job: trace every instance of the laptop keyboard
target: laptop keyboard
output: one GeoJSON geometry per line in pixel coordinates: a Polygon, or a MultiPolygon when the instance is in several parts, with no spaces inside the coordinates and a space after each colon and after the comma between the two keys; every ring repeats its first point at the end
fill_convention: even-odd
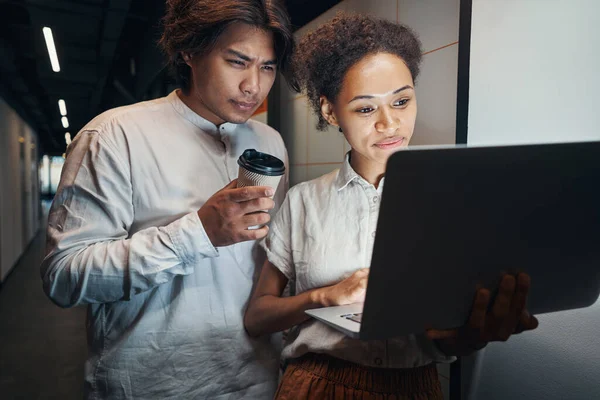
{"type": "Polygon", "coordinates": [[[345,314],[340,316],[342,317],[351,320],[358,323],[361,323],[362,317],[362,313],[352,313],[350,314],[345,314]]]}

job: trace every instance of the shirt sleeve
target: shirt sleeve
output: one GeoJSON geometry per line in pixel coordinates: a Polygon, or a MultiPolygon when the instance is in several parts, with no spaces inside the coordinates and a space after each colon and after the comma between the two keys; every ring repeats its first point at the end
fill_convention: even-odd
{"type": "Polygon", "coordinates": [[[45,292],[58,306],[67,307],[81,304],[104,303],[130,299],[133,295],[146,291],[175,277],[192,273],[196,260],[208,257],[218,257],[218,252],[209,239],[196,212],[181,216],[166,226],[152,227],[128,234],[134,219],[133,194],[129,164],[124,160],[128,158],[119,152],[116,145],[97,131],[82,131],[69,147],[69,153],[64,165],[59,186],[48,218],[46,256],[42,263],[41,274],[45,292]]]}
{"type": "Polygon", "coordinates": [[[260,243],[267,255],[268,260],[274,265],[291,281],[295,280],[295,269],[293,261],[293,256],[291,248],[291,240],[292,224],[291,215],[290,196],[293,192],[293,190],[289,192],[271,223],[269,232],[266,238],[260,243]]]}
{"type": "Polygon", "coordinates": [[[284,163],[285,169],[284,175],[282,177],[275,194],[274,199],[276,208],[273,211],[275,214],[283,202],[289,189],[289,160],[287,151],[279,134],[277,134],[278,141],[280,142],[279,150],[280,158],[284,163]]]}
{"type": "Polygon", "coordinates": [[[427,338],[426,334],[422,333],[415,336],[420,345],[422,350],[426,354],[436,363],[451,363],[458,359],[454,356],[449,356],[442,352],[434,341],[428,338],[427,338]]]}

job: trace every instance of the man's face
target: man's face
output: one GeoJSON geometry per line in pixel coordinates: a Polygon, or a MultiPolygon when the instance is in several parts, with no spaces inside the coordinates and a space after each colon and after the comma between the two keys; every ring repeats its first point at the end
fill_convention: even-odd
{"type": "Polygon", "coordinates": [[[193,55],[185,61],[191,67],[192,77],[188,98],[191,102],[194,110],[203,117],[217,125],[227,122],[236,123],[244,123],[251,117],[267,96],[274,82],[276,74],[276,59],[272,32],[268,32],[244,23],[239,22],[231,25],[223,32],[210,52],[204,55],[193,55]]]}

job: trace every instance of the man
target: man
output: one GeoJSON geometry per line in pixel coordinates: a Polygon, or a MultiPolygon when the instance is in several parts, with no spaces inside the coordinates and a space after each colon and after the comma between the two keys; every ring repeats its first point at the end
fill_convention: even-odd
{"type": "Polygon", "coordinates": [[[267,235],[268,227],[248,231],[249,226],[267,223],[270,215],[257,211],[277,208],[286,194],[287,176],[271,201],[272,189],[265,187],[236,189],[237,158],[248,147],[288,160],[280,134],[265,125],[248,119],[268,95],[278,68],[284,68],[294,45],[288,17],[282,5],[273,0],[169,0],[161,43],[183,87],[164,98],[107,111],[85,126],[70,146],[57,195],[48,218],[48,253],[41,267],[45,292],[60,307],[88,304],[89,354],[85,369],[87,398],[271,398],[277,385],[278,351],[273,339],[253,340],[243,330],[243,312],[250,293],[256,268],[265,260],[255,241],[267,235]]]}

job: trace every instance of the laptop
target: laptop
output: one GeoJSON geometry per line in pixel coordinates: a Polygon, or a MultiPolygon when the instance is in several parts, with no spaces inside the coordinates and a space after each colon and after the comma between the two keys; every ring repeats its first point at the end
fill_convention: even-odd
{"type": "Polygon", "coordinates": [[[530,274],[532,284],[528,299],[528,310],[534,315],[586,307],[595,303],[600,293],[600,142],[563,143],[476,147],[416,147],[394,153],[388,161],[365,301],[361,304],[307,310],[306,313],[353,338],[382,339],[424,332],[427,328],[450,329],[464,325],[468,319],[478,284],[496,291],[502,274],[524,272],[530,274]]]}

